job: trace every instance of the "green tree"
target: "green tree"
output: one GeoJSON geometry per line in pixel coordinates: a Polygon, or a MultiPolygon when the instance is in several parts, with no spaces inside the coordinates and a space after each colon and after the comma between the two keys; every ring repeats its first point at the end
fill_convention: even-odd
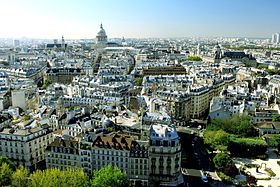
{"type": "Polygon", "coordinates": [[[33,173],[30,175],[30,179],[29,186],[32,187],[50,187],[54,186],[69,187],[69,186],[74,187],[84,187],[88,186],[88,178],[86,174],[84,172],[82,168],[76,169],[70,169],[64,170],[62,171],[56,168],[52,169],[47,169],[43,171],[37,170],[33,173]]]}
{"type": "Polygon", "coordinates": [[[214,164],[217,170],[221,171],[226,167],[232,163],[232,161],[230,155],[229,155],[225,153],[218,153],[213,159],[214,164]]]}
{"type": "Polygon", "coordinates": [[[9,66],[9,62],[5,61],[0,61],[0,64],[3,64],[5,66],[9,66]]]}
{"type": "Polygon", "coordinates": [[[8,164],[11,169],[14,170],[16,169],[15,164],[10,160],[6,157],[0,156],[0,166],[4,163],[8,164]]]}
{"type": "Polygon", "coordinates": [[[230,139],[230,141],[228,146],[228,150],[230,151],[232,155],[244,157],[252,157],[261,155],[265,155],[265,153],[267,150],[268,145],[267,145],[266,141],[261,138],[236,138],[238,137],[230,139]]]}
{"type": "Polygon", "coordinates": [[[96,187],[120,187],[129,186],[129,182],[125,174],[121,172],[121,171],[118,167],[114,167],[110,165],[107,166],[94,172],[93,178],[91,181],[91,186],[96,187]]]}
{"type": "Polygon", "coordinates": [[[17,169],[12,175],[12,186],[19,187],[27,187],[28,185],[28,172],[26,168],[21,165],[17,169]]]}
{"type": "Polygon", "coordinates": [[[48,79],[47,79],[43,81],[45,82],[44,83],[42,87],[44,89],[45,89],[50,85],[52,84],[52,81],[48,79]]]}
{"type": "Polygon", "coordinates": [[[198,56],[188,56],[187,60],[190,61],[202,61],[202,59],[198,56]]]}
{"type": "Polygon", "coordinates": [[[280,120],[280,114],[275,114],[273,115],[272,116],[272,121],[275,122],[279,122],[280,120]]]}
{"type": "Polygon", "coordinates": [[[136,77],[135,80],[135,85],[138,86],[142,86],[143,78],[144,77],[136,77]]]}
{"type": "Polygon", "coordinates": [[[257,68],[258,67],[260,69],[267,69],[268,67],[268,65],[266,64],[258,64],[257,68]]]}
{"type": "Polygon", "coordinates": [[[6,186],[11,184],[11,176],[13,172],[13,171],[7,163],[3,163],[0,167],[0,186],[6,186]]]}
{"type": "Polygon", "coordinates": [[[206,130],[203,137],[204,141],[205,144],[209,145],[212,149],[216,150],[225,151],[227,150],[228,142],[229,144],[230,134],[226,133],[224,130],[220,130],[216,131],[206,130]]]}
{"type": "Polygon", "coordinates": [[[269,146],[274,147],[278,147],[280,144],[280,134],[273,134],[269,141],[269,146]]]}
{"type": "Polygon", "coordinates": [[[254,127],[251,123],[251,118],[247,115],[233,115],[232,117],[224,119],[217,118],[212,120],[210,125],[207,126],[207,130],[216,130],[216,131],[221,129],[228,133],[241,136],[242,137],[246,137],[255,136],[257,132],[256,131],[254,127]]]}

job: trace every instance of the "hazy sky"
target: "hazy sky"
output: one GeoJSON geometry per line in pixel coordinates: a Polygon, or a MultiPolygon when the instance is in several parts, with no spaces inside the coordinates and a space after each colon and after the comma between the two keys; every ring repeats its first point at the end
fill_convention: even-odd
{"type": "Polygon", "coordinates": [[[51,38],[61,38],[62,34],[66,38],[94,38],[99,30],[100,23],[102,22],[109,38],[116,37],[166,37],[231,36],[266,37],[270,37],[272,33],[280,32],[280,0],[0,0],[0,38],[7,37],[14,37],[51,38]]]}

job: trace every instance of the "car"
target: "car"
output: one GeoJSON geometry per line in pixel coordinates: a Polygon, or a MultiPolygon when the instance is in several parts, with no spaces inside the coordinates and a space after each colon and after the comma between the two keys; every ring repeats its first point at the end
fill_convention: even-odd
{"type": "Polygon", "coordinates": [[[208,177],[204,175],[202,176],[201,177],[202,182],[207,183],[208,183],[208,177]]]}

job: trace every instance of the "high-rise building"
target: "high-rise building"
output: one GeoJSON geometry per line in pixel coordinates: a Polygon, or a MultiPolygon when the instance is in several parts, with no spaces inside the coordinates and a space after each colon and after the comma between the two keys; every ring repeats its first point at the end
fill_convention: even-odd
{"type": "Polygon", "coordinates": [[[276,43],[279,44],[280,42],[280,33],[276,33],[276,43]]]}
{"type": "Polygon", "coordinates": [[[200,44],[198,42],[197,49],[197,56],[201,55],[200,54],[200,44]]]}
{"type": "Polygon", "coordinates": [[[280,42],[280,33],[274,33],[276,34],[272,34],[272,37],[271,42],[275,44],[279,44],[280,42]]]}
{"type": "Polygon", "coordinates": [[[13,44],[14,47],[18,47],[20,45],[20,41],[19,40],[15,40],[14,39],[13,44]]]}

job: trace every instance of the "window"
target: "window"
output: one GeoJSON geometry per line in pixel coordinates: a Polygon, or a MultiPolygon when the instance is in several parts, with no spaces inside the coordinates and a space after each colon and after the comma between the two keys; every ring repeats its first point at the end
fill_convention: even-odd
{"type": "Polygon", "coordinates": [[[164,161],[162,156],[160,156],[159,161],[159,165],[162,166],[163,166],[163,161],[164,161]]]}

